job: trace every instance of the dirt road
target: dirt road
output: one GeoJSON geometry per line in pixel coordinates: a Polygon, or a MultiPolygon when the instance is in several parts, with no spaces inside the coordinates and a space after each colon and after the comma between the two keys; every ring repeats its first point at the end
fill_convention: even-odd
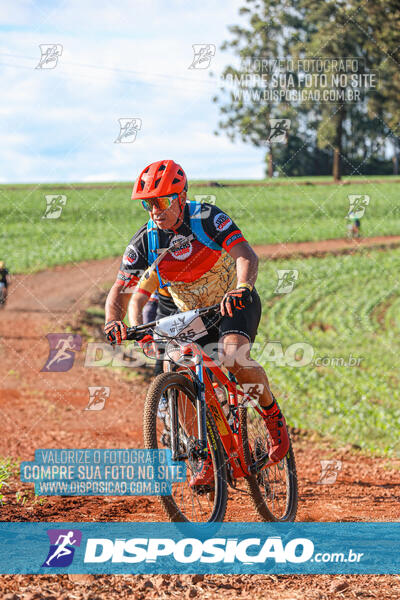
{"type": "MultiPolygon", "coordinates": [[[[46,334],[74,330],[81,321],[82,311],[104,293],[104,283],[113,281],[119,261],[109,259],[59,268],[35,274],[15,276],[6,310],[0,311],[0,416],[2,423],[0,442],[0,456],[11,456],[15,459],[33,460],[36,448],[127,448],[142,447],[142,407],[147,384],[139,377],[123,382],[118,369],[107,367],[85,367],[87,340],[83,339],[82,349],[76,353],[73,368],[63,373],[41,371],[49,354],[46,334]],[[109,386],[110,394],[103,411],[84,411],[89,399],[88,386],[109,386]]],[[[0,576],[0,596],[8,599],[61,598],[169,598],[180,597],[267,598],[273,600],[343,598],[400,598],[400,579],[396,576],[266,576],[207,576],[197,579],[192,576],[0,576]]],[[[308,435],[296,434],[294,439],[300,486],[298,521],[380,521],[399,520],[400,462],[362,457],[352,448],[331,449],[327,443],[318,442],[308,435]],[[320,459],[335,458],[342,461],[342,468],[335,485],[319,485],[320,459]]],[[[2,521],[159,521],[165,519],[155,498],[52,498],[42,505],[33,501],[32,486],[20,483],[14,476],[4,494],[4,503],[1,509],[2,521]],[[18,491],[29,495],[24,504],[15,497],[18,491]]],[[[244,513],[250,521],[257,519],[247,499],[231,493],[226,520],[241,521],[244,513]]],[[[330,240],[311,251],[322,252],[330,240]]]]}

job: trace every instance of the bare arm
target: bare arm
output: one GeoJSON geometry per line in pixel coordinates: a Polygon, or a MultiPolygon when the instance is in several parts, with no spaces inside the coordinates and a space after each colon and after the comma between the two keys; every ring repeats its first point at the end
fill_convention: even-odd
{"type": "Polygon", "coordinates": [[[131,326],[141,325],[143,322],[142,311],[149,299],[147,295],[139,292],[135,292],[132,297],[132,301],[129,303],[128,312],[129,322],[131,326]]]}
{"type": "Polygon", "coordinates": [[[256,254],[247,242],[241,242],[232,248],[228,253],[236,260],[236,268],[238,285],[247,283],[254,287],[258,273],[258,258],[256,254]]]}
{"type": "Polygon", "coordinates": [[[105,310],[105,322],[107,323],[114,320],[118,321],[122,321],[126,314],[128,306],[132,293],[125,293],[123,286],[114,283],[110,290],[106,301],[105,310]]]}

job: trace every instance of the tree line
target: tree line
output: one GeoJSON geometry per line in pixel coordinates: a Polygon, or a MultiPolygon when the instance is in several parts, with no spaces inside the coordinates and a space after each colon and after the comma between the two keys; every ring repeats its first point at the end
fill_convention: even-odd
{"type": "Polygon", "coordinates": [[[344,175],[375,174],[397,174],[400,144],[400,2],[396,0],[245,0],[245,5],[239,10],[247,23],[229,26],[230,37],[222,46],[222,51],[231,48],[239,61],[225,67],[220,92],[212,99],[218,103],[221,116],[216,134],[224,132],[233,140],[239,138],[256,146],[265,146],[266,175],[271,176],[278,174],[290,176],[332,174],[336,181],[344,175]],[[273,143],[271,119],[289,127],[284,143],[273,143]],[[304,89],[304,98],[297,95],[304,89]]]}

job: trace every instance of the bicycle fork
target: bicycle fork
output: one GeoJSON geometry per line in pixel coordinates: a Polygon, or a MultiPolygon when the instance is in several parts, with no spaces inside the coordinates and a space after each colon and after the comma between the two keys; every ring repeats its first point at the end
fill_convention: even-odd
{"type": "Polygon", "coordinates": [[[179,451],[180,444],[179,435],[178,403],[176,390],[168,390],[167,394],[168,400],[168,407],[170,419],[170,430],[171,442],[172,460],[175,461],[183,460],[184,458],[179,451]]]}
{"type": "Polygon", "coordinates": [[[203,374],[203,360],[201,356],[197,356],[196,361],[197,389],[196,402],[197,424],[199,447],[199,454],[201,458],[207,458],[207,433],[206,410],[205,388],[203,374]]]}
{"type": "MultiPolygon", "coordinates": [[[[197,389],[196,402],[197,438],[194,450],[198,458],[206,459],[208,454],[206,409],[205,388],[203,377],[203,361],[200,356],[196,361],[196,385],[197,389]]],[[[182,460],[186,460],[188,457],[187,453],[182,453],[182,447],[180,437],[178,395],[176,390],[167,390],[168,404],[168,408],[170,419],[170,428],[172,459],[176,461],[182,460]]]]}

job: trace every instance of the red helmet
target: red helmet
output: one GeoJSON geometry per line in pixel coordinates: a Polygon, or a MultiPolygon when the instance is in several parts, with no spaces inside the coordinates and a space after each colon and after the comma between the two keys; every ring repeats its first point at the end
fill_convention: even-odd
{"type": "Polygon", "coordinates": [[[152,163],[143,170],[137,179],[134,185],[132,195],[132,199],[145,199],[168,195],[175,193],[179,193],[187,190],[187,180],[186,175],[181,166],[172,160],[163,160],[152,163]]]}

